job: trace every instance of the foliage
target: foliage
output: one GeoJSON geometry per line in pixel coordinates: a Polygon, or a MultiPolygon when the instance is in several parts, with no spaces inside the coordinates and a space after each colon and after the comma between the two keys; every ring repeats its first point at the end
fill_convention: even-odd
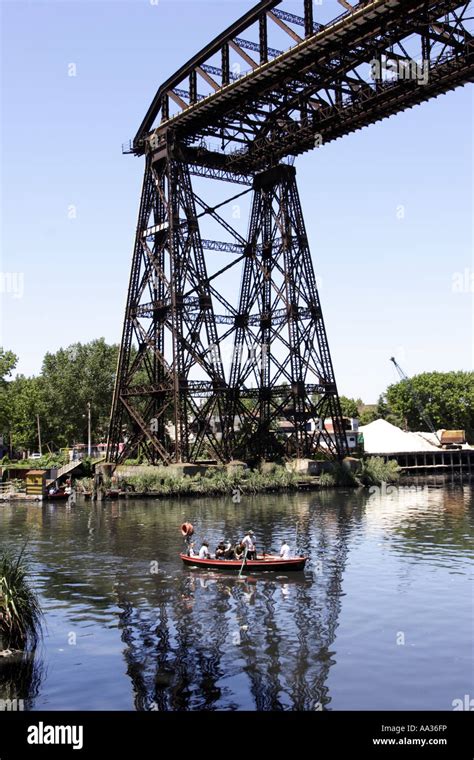
{"type": "Polygon", "coordinates": [[[23,561],[24,553],[23,548],[16,560],[10,552],[3,552],[0,557],[0,648],[24,650],[29,647],[34,648],[41,634],[41,621],[42,611],[36,594],[32,589],[27,580],[27,568],[23,561]]]}
{"type": "MultiPolygon", "coordinates": [[[[118,345],[108,345],[102,337],[87,344],[77,343],[53,353],[47,353],[43,362],[41,373],[38,377],[27,377],[20,375],[8,383],[2,376],[0,382],[0,433],[11,435],[14,449],[38,450],[37,415],[39,415],[43,445],[56,449],[88,440],[88,419],[87,404],[91,403],[91,429],[93,442],[103,441],[106,436],[111,405],[118,353],[118,345]]],[[[15,365],[16,357],[10,352],[4,352],[0,348],[0,371],[11,372],[15,365]]]]}
{"type": "Polygon", "coordinates": [[[358,407],[363,402],[359,399],[357,400],[344,396],[340,396],[340,401],[342,414],[347,417],[354,418],[358,418],[359,414],[358,407]]]}
{"type": "Polygon", "coordinates": [[[37,413],[43,418],[45,411],[42,394],[42,380],[38,377],[27,377],[21,374],[9,383],[7,393],[8,407],[7,424],[15,449],[29,449],[37,451],[39,446],[37,428],[37,413]]]}
{"type": "MultiPolygon", "coordinates": [[[[243,472],[238,470],[227,470],[223,465],[208,469],[204,476],[197,474],[193,476],[180,476],[165,468],[157,468],[149,473],[140,473],[136,475],[117,475],[113,480],[113,485],[124,491],[133,491],[139,493],[153,493],[163,495],[219,495],[232,494],[237,486],[243,493],[252,494],[268,491],[279,491],[296,488],[298,480],[302,477],[281,466],[275,465],[272,472],[261,472],[257,470],[247,470],[243,472]]],[[[92,479],[84,478],[77,482],[83,490],[88,491],[92,490],[92,479]]]]}
{"type": "Polygon", "coordinates": [[[69,457],[63,453],[48,453],[37,459],[29,459],[21,460],[21,466],[26,462],[26,466],[32,467],[40,469],[60,468],[69,461],[69,457]]]}
{"type": "Polygon", "coordinates": [[[108,345],[103,338],[87,344],[76,343],[53,354],[46,354],[42,367],[43,397],[47,413],[46,422],[50,437],[54,439],[57,445],[70,445],[75,442],[83,442],[87,440],[87,404],[91,403],[91,419],[92,437],[94,442],[103,440],[106,436],[111,405],[118,353],[118,345],[108,345]]]}
{"type": "MultiPolygon", "coordinates": [[[[137,493],[147,493],[165,496],[174,495],[187,495],[191,496],[208,495],[232,495],[237,487],[244,494],[251,495],[267,492],[280,492],[297,489],[300,481],[305,480],[322,488],[337,487],[352,487],[398,481],[399,467],[395,461],[384,462],[382,457],[370,457],[361,464],[361,471],[356,474],[343,464],[334,463],[331,472],[323,472],[318,479],[295,472],[279,465],[274,465],[264,472],[259,469],[249,469],[245,470],[233,469],[229,470],[224,466],[209,468],[204,475],[184,476],[179,475],[165,467],[155,468],[148,473],[140,473],[136,475],[116,475],[111,480],[104,481],[104,486],[137,493]]],[[[84,491],[92,491],[93,482],[92,478],[83,478],[75,483],[84,491]]]]}
{"type": "Polygon", "coordinates": [[[378,405],[370,405],[365,407],[359,416],[359,422],[361,426],[369,424],[377,419],[379,419],[381,415],[380,416],[378,405]]]}
{"type": "Polygon", "coordinates": [[[352,487],[360,484],[356,476],[351,469],[343,464],[339,463],[335,463],[333,469],[336,485],[341,486],[352,487]]]}
{"type": "Polygon", "coordinates": [[[10,351],[5,351],[0,345],[0,434],[8,432],[9,426],[9,414],[8,391],[10,383],[8,379],[11,375],[18,361],[18,357],[10,351]]]}
{"type": "Polygon", "coordinates": [[[6,382],[6,378],[11,376],[12,373],[18,362],[18,357],[11,351],[7,351],[2,347],[0,345],[0,382],[6,382]]]}
{"type": "Polygon", "coordinates": [[[405,423],[406,421],[400,411],[391,407],[387,401],[386,396],[381,395],[378,401],[375,419],[383,419],[391,424],[401,428],[405,428],[405,423]]]}
{"type": "Polygon", "coordinates": [[[380,403],[386,407],[383,415],[387,420],[389,413],[400,422],[406,421],[408,429],[425,431],[429,429],[418,408],[411,389],[413,387],[424,411],[431,419],[435,429],[465,429],[469,440],[474,439],[474,371],[458,371],[456,372],[426,372],[413,377],[410,381],[404,380],[389,386],[380,403]]]}
{"type": "Polygon", "coordinates": [[[76,480],[76,485],[79,486],[80,490],[83,492],[91,492],[93,488],[93,478],[89,477],[83,477],[83,478],[77,481],[76,480]]]}
{"type": "Polygon", "coordinates": [[[320,487],[324,488],[333,487],[336,485],[336,480],[333,474],[326,472],[322,472],[319,478],[319,483],[320,487]]]}
{"type": "Polygon", "coordinates": [[[388,483],[395,482],[399,479],[399,474],[400,468],[395,460],[388,460],[386,463],[382,457],[369,457],[363,461],[361,472],[358,477],[361,482],[365,485],[379,485],[384,482],[388,483]]]}
{"type": "MultiPolygon", "coordinates": [[[[88,431],[87,404],[91,403],[91,425],[93,442],[105,441],[107,432],[119,346],[108,344],[101,338],[86,344],[76,343],[55,353],[46,353],[39,377],[27,377],[21,374],[11,379],[18,360],[15,354],[0,347],[0,432],[6,440],[11,439],[14,450],[38,451],[37,414],[40,419],[43,448],[57,449],[79,442],[86,443],[88,431]]],[[[430,372],[418,375],[411,379],[422,406],[431,418],[435,428],[465,429],[469,440],[474,441],[474,372],[430,372]]],[[[359,417],[361,424],[367,424],[380,417],[395,425],[413,430],[427,430],[427,426],[416,404],[407,381],[402,381],[388,387],[386,393],[381,396],[376,407],[365,407],[360,399],[340,396],[342,412],[346,416],[359,417]]],[[[273,460],[283,462],[285,438],[270,431],[260,431],[261,440],[266,439],[273,460]]],[[[60,459],[47,457],[33,462],[37,467],[48,467],[63,463],[60,459]]],[[[222,489],[227,481],[227,474],[219,471],[220,475],[212,475],[214,489],[222,489]]],[[[240,457],[256,465],[258,456],[251,460],[252,453],[245,446],[240,457]]],[[[242,427],[242,433],[254,431],[254,422],[247,420],[242,427]]],[[[242,399],[249,411],[255,407],[255,399],[242,399]]],[[[138,450],[138,458],[127,463],[140,463],[143,459],[143,451],[138,450]]],[[[320,460],[328,458],[322,451],[315,456],[320,460]]],[[[254,475],[247,481],[249,485],[258,477],[254,475]]],[[[281,472],[278,481],[286,478],[281,472]]],[[[208,451],[208,455],[211,459],[214,452],[208,451]]],[[[172,488],[167,480],[166,488],[172,488]]],[[[137,383],[141,376],[138,370],[137,383]]],[[[157,487],[166,487],[160,482],[157,487]]]]}

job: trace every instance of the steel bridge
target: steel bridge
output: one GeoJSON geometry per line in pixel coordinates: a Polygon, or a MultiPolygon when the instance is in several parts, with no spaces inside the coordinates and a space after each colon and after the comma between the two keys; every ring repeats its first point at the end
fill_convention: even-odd
{"type": "Polygon", "coordinates": [[[294,157],[474,80],[472,0],[374,0],[353,5],[341,0],[345,12],[322,24],[321,7],[309,0],[299,0],[301,14],[289,13],[284,0],[262,0],[203,49],[160,86],[135,136],[123,150],[145,158],[145,170],[109,434],[108,461],[119,462],[140,448],[150,462],[170,463],[211,458],[224,462],[236,457],[313,456],[320,449],[341,459],[348,451],[336,383],[296,180],[294,157]],[[248,203],[248,231],[224,216],[225,210],[248,203]],[[235,192],[225,200],[215,191],[220,181],[236,184],[235,192]],[[225,240],[201,237],[204,224],[221,230],[225,240]]]}

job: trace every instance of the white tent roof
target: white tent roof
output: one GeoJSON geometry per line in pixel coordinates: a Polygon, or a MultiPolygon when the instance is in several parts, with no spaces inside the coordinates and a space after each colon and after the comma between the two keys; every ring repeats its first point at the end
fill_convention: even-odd
{"type": "Polygon", "coordinates": [[[368,425],[362,426],[358,430],[364,434],[364,448],[366,453],[372,454],[386,454],[412,452],[435,451],[439,451],[440,447],[431,443],[426,439],[425,434],[406,432],[382,419],[378,419],[368,425]]]}

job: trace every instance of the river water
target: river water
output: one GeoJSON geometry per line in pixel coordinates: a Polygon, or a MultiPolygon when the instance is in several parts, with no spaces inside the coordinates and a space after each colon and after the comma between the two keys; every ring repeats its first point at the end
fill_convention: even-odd
{"type": "Polygon", "coordinates": [[[32,577],[44,607],[46,630],[34,662],[20,672],[0,666],[0,697],[25,698],[27,709],[140,710],[422,710],[452,710],[456,700],[473,694],[473,545],[474,501],[472,488],[393,489],[243,497],[239,505],[230,498],[216,499],[125,501],[67,506],[63,503],[16,505],[0,504],[0,547],[20,548],[27,538],[32,577]],[[184,568],[177,555],[183,546],[179,526],[185,519],[194,523],[197,539],[208,537],[212,549],[221,538],[237,539],[250,527],[255,531],[259,550],[277,549],[283,539],[312,558],[305,573],[257,574],[241,579],[231,574],[184,568]]]}

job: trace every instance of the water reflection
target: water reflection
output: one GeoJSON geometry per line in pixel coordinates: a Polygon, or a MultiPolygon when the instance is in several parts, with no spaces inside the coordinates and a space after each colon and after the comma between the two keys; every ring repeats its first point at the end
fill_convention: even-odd
{"type": "MultiPolygon", "coordinates": [[[[310,572],[277,576],[273,573],[258,573],[251,577],[241,577],[184,568],[173,577],[157,577],[154,610],[133,603],[127,597],[126,584],[118,590],[122,637],[127,646],[126,655],[128,671],[134,685],[136,709],[184,710],[237,709],[243,705],[235,697],[235,689],[250,692],[252,698],[251,707],[258,710],[307,710],[323,708],[331,701],[324,684],[332,661],[332,649],[340,606],[342,578],[353,524],[360,520],[360,506],[355,494],[352,503],[345,503],[332,510],[315,510],[310,499],[296,508],[296,531],[298,547],[312,556],[324,558],[313,563],[310,572]]],[[[275,544],[274,525],[265,521],[259,534],[260,541],[269,546],[275,544]]],[[[225,534],[232,534],[233,525],[226,524],[225,534]]]]}
{"type": "Polygon", "coordinates": [[[394,550],[409,555],[412,560],[420,559],[424,555],[435,557],[438,565],[443,562],[448,567],[454,567],[458,559],[464,563],[466,557],[474,558],[472,538],[472,492],[471,488],[429,488],[425,486],[395,488],[389,493],[376,492],[371,495],[366,506],[367,523],[370,529],[382,530],[391,536],[394,550]]]}
{"type": "Polygon", "coordinates": [[[35,656],[35,650],[30,652],[20,653],[5,657],[0,656],[0,703],[22,703],[23,710],[30,710],[39,691],[44,673],[44,668],[40,659],[35,656]]]}
{"type": "Polygon", "coordinates": [[[27,537],[35,577],[46,612],[47,632],[39,664],[55,663],[42,673],[26,663],[12,676],[0,667],[0,688],[9,694],[17,682],[16,698],[29,698],[29,707],[158,710],[290,710],[386,708],[446,709],[450,694],[467,693],[472,632],[461,627],[470,595],[466,579],[472,567],[472,490],[459,488],[371,493],[350,490],[317,494],[254,497],[236,506],[231,499],[100,503],[0,506],[1,543],[16,548],[27,537]],[[252,526],[260,550],[276,549],[285,537],[294,550],[311,556],[306,572],[290,574],[259,573],[241,578],[231,574],[184,568],[177,557],[182,546],[179,525],[187,518],[194,523],[198,540],[206,536],[214,547],[222,537],[237,538],[252,526]],[[424,648],[403,650],[404,659],[394,664],[391,631],[404,630],[407,618],[424,648]],[[431,683],[431,660],[437,660],[442,687],[432,693],[422,685],[431,683]],[[432,605],[417,616],[421,598],[432,605]],[[417,690],[406,688],[413,674],[417,677],[417,690]],[[376,682],[379,673],[391,687],[389,691],[376,682]],[[72,631],[78,640],[74,647],[67,645],[72,631]]]}

